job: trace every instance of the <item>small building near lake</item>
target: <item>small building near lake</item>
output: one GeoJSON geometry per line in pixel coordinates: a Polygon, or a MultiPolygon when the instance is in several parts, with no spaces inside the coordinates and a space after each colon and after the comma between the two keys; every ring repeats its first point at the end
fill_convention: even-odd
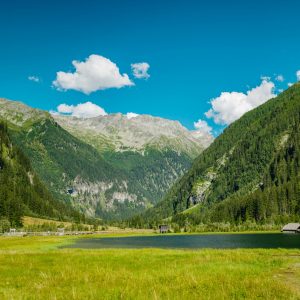
{"type": "Polygon", "coordinates": [[[65,231],[64,228],[57,228],[57,235],[60,236],[64,236],[65,235],[65,231]]]}
{"type": "Polygon", "coordinates": [[[160,234],[161,233],[167,233],[169,229],[168,225],[159,225],[160,234]]]}
{"type": "Polygon", "coordinates": [[[284,233],[300,233],[300,223],[289,223],[283,227],[281,231],[284,233]]]}

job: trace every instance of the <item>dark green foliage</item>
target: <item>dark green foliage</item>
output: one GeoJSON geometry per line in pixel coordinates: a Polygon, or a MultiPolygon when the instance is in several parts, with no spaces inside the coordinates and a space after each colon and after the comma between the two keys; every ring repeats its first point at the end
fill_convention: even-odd
{"type": "Polygon", "coordinates": [[[126,178],[130,180],[130,184],[128,187],[129,192],[146,197],[152,204],[156,204],[158,200],[162,198],[165,193],[171,185],[176,179],[176,174],[182,175],[184,170],[187,170],[191,164],[191,159],[185,154],[178,154],[177,152],[170,150],[158,150],[147,146],[143,154],[131,151],[121,152],[107,152],[103,154],[106,161],[113,165],[116,168],[122,170],[126,174],[126,178]]]}
{"type": "Polygon", "coordinates": [[[1,224],[4,224],[7,219],[12,226],[21,226],[21,219],[24,214],[43,217],[54,218],[62,220],[67,218],[71,218],[79,220],[83,217],[65,204],[54,200],[51,195],[32,170],[30,162],[20,149],[14,145],[8,134],[7,127],[4,123],[0,123],[0,214],[1,224]]]}
{"type": "Polygon", "coordinates": [[[113,206],[109,211],[100,203],[101,195],[97,195],[96,216],[107,220],[118,219],[126,219],[134,214],[145,210],[145,204],[149,206],[155,204],[165,193],[177,177],[190,167],[191,158],[186,155],[170,150],[162,151],[148,147],[143,154],[131,151],[117,152],[108,151],[100,154],[96,149],[75,137],[61,127],[51,118],[45,118],[36,122],[25,128],[16,129],[11,125],[11,134],[14,140],[23,150],[25,154],[29,157],[33,167],[41,179],[47,186],[54,197],[68,203],[72,201],[74,205],[84,213],[88,206],[91,198],[91,194],[81,195],[81,202],[79,206],[77,198],[72,198],[66,190],[73,185],[74,179],[78,178],[87,184],[103,182],[110,186],[105,192],[105,201],[112,201],[114,192],[123,192],[136,196],[136,200],[128,199],[122,202],[115,201],[113,206]],[[88,205],[83,207],[82,203],[88,205]],[[123,183],[126,182],[126,189],[123,183]]]}
{"type": "Polygon", "coordinates": [[[104,161],[104,160],[94,148],[82,142],[63,129],[51,119],[46,119],[41,122],[34,123],[29,130],[25,130],[12,132],[15,140],[24,150],[24,151],[30,158],[35,169],[40,175],[44,182],[51,182],[54,193],[65,189],[66,184],[69,180],[73,180],[77,176],[93,181],[98,180],[105,180],[111,178],[120,176],[120,172],[104,161]],[[63,179],[61,174],[64,173],[66,177],[63,179]]]}
{"type": "Polygon", "coordinates": [[[300,220],[300,188],[299,184],[300,174],[299,156],[300,150],[300,83],[295,85],[274,99],[247,113],[240,119],[232,124],[215,140],[213,144],[196,159],[192,167],[171,189],[163,201],[145,214],[145,219],[150,220],[174,216],[173,221],[179,218],[187,219],[196,224],[202,222],[227,222],[239,224],[248,221],[253,221],[259,223],[275,222],[280,223],[290,220],[300,220]],[[194,196],[193,187],[198,179],[206,179],[205,175],[210,169],[214,170],[215,174],[202,202],[195,207],[191,213],[181,213],[191,206],[190,197],[194,196]]]}
{"type": "MultiPolygon", "coordinates": [[[[128,193],[137,195],[137,200],[143,199],[147,199],[147,205],[152,205],[157,203],[158,199],[161,199],[176,178],[176,174],[181,174],[182,170],[187,170],[191,163],[191,159],[186,155],[182,154],[180,155],[174,151],[170,150],[161,151],[148,147],[143,154],[131,151],[119,152],[107,152],[103,153],[104,159],[116,169],[119,169],[124,175],[128,183],[127,186],[128,193]]],[[[104,211],[98,204],[96,215],[106,220],[123,220],[127,219],[133,215],[145,211],[145,203],[138,201],[130,201],[126,200],[123,202],[114,201],[113,211],[104,211]]],[[[115,189],[111,189],[106,192],[106,198],[111,198],[115,189]]]]}

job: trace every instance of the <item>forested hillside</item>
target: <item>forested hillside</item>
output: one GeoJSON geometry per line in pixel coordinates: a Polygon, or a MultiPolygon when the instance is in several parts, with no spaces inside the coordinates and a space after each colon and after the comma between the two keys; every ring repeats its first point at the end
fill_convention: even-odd
{"type": "Polygon", "coordinates": [[[262,223],[282,222],[300,219],[300,105],[300,84],[298,83],[277,97],[248,113],[232,124],[196,159],[192,167],[171,189],[165,198],[155,207],[147,211],[143,217],[149,222],[173,216],[173,220],[182,223],[188,221],[197,224],[201,222],[228,222],[237,224],[247,221],[262,223]]]}
{"type": "Polygon", "coordinates": [[[34,109],[19,102],[0,99],[0,117],[7,121],[9,131],[12,139],[30,160],[32,167],[54,198],[67,203],[72,203],[74,208],[90,217],[99,217],[106,220],[117,219],[125,219],[154,205],[163,197],[169,188],[191,165],[193,158],[203,150],[202,142],[178,122],[145,115],[129,119],[122,114],[118,114],[85,119],[66,116],[53,116],[44,111],[34,109]]]}
{"type": "Polygon", "coordinates": [[[16,147],[9,136],[6,124],[0,122],[0,218],[2,223],[6,222],[13,226],[20,226],[22,222],[22,216],[28,215],[52,218],[60,220],[72,220],[80,222],[84,217],[71,208],[71,205],[54,200],[52,196],[41,182],[31,167],[30,161],[17,146],[16,147]]]}

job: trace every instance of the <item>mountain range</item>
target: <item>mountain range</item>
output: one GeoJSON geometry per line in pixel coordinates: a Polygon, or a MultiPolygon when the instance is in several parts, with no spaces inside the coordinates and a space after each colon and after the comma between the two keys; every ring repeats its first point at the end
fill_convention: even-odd
{"type": "Polygon", "coordinates": [[[131,115],[114,114],[90,118],[82,118],[53,114],[29,107],[19,102],[0,99],[1,142],[0,155],[0,192],[4,200],[0,201],[1,210],[8,219],[16,220],[24,213],[61,219],[65,218],[82,219],[82,215],[110,220],[137,220],[143,225],[171,221],[181,225],[218,222],[237,224],[248,222],[281,224],[288,221],[298,221],[300,211],[300,83],[297,83],[276,97],[247,113],[227,127],[215,140],[209,136],[199,136],[198,132],[188,130],[178,122],[147,115],[131,115]]]}
{"type": "Polygon", "coordinates": [[[19,102],[0,99],[0,117],[7,125],[10,136],[14,144],[22,150],[25,156],[29,158],[32,168],[53,197],[64,203],[71,203],[72,207],[90,217],[99,217],[105,219],[124,219],[155,205],[178,178],[182,176],[189,168],[194,158],[199,155],[208,144],[212,142],[212,137],[208,135],[198,139],[196,131],[189,131],[178,122],[147,115],[140,115],[129,118],[125,115],[115,114],[90,118],[80,118],[51,114],[47,112],[29,107],[19,102]]]}

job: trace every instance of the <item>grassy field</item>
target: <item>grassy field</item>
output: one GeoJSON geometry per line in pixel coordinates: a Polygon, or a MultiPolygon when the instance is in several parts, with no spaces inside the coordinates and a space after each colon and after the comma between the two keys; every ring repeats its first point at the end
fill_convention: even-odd
{"type": "MultiPolygon", "coordinates": [[[[56,220],[38,218],[36,217],[24,216],[22,219],[23,224],[25,227],[34,225],[53,224],[56,226],[62,226],[66,228],[73,226],[71,222],[55,221],[56,220]]],[[[99,226],[98,230],[106,234],[108,233],[117,234],[129,233],[144,234],[148,233],[149,234],[154,232],[154,230],[150,229],[144,229],[128,228],[120,229],[119,227],[109,226],[105,226],[105,229],[100,228],[103,226],[99,226]]],[[[93,225],[83,224],[82,225],[90,230],[93,230],[93,225]]]]}
{"type": "Polygon", "coordinates": [[[144,249],[140,250],[110,249],[100,250],[59,249],[58,246],[72,242],[75,237],[0,237],[0,299],[300,299],[299,289],[300,275],[300,250],[237,250],[178,250],[144,249]]]}
{"type": "Polygon", "coordinates": [[[46,223],[53,223],[58,226],[62,225],[66,226],[70,226],[73,224],[70,222],[66,222],[58,221],[47,219],[38,218],[34,217],[24,216],[22,219],[23,224],[24,226],[35,225],[42,225],[46,223]]]}

